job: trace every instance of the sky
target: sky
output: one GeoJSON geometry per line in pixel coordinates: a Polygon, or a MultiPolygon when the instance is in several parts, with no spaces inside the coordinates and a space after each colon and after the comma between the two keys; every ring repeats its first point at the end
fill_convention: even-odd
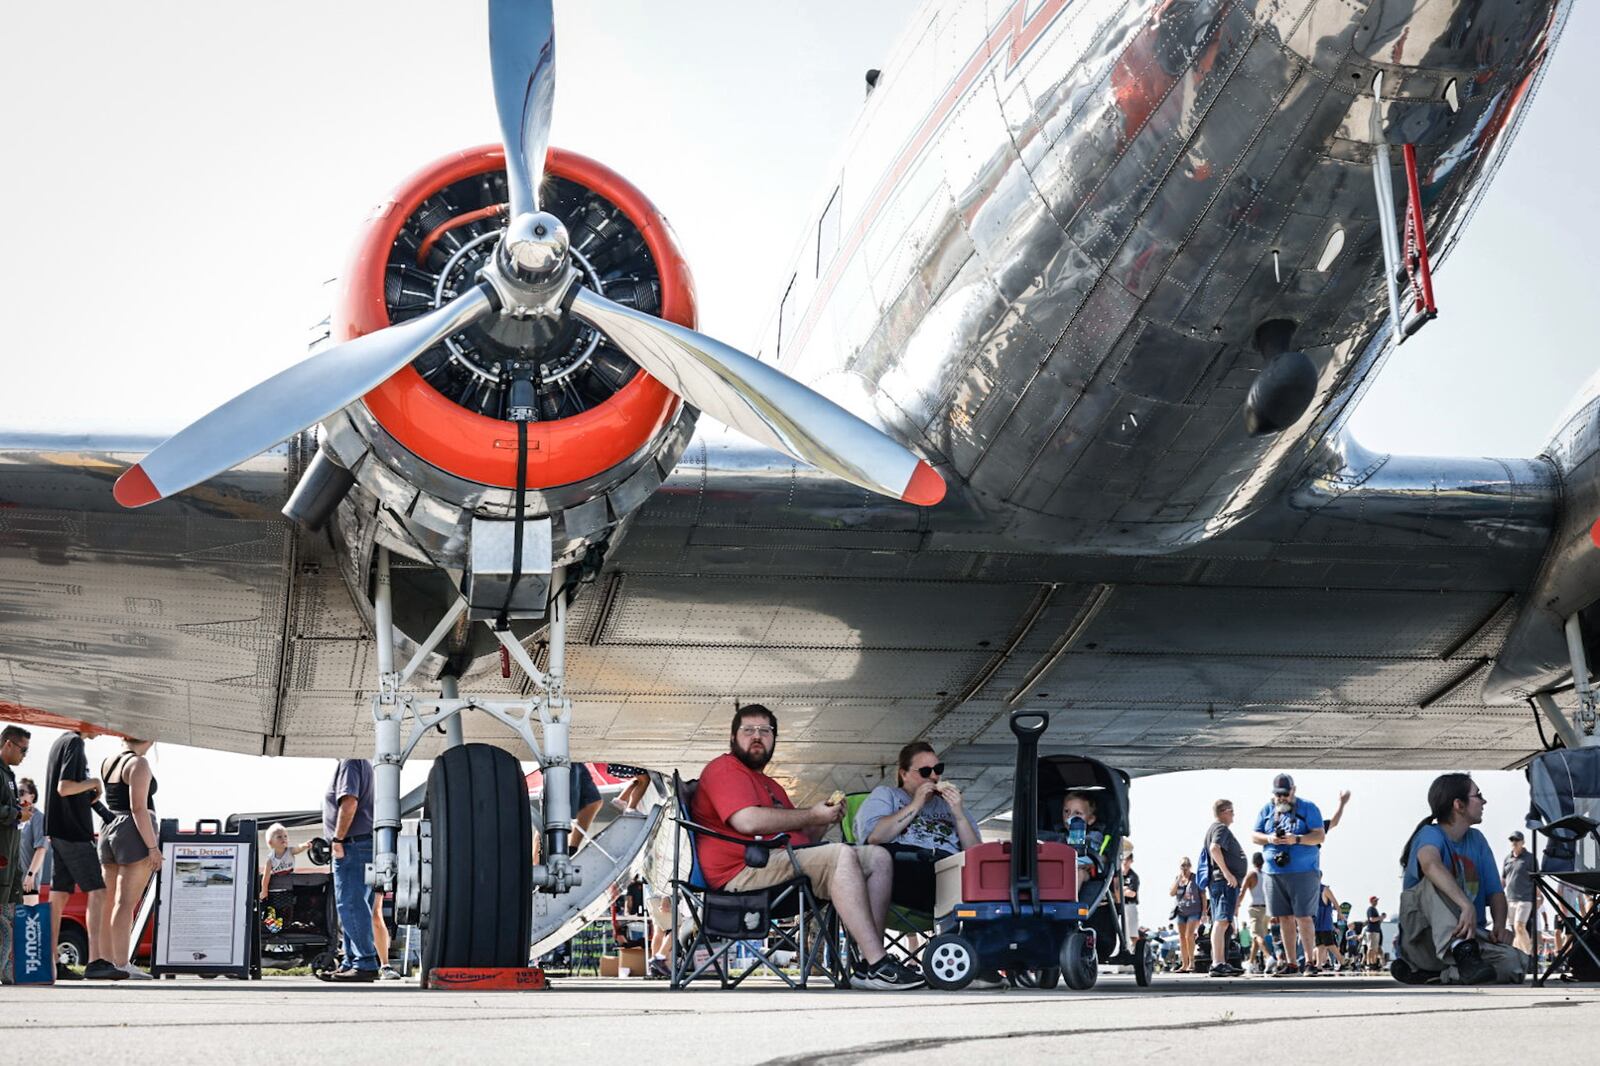
{"type": "MultiPolygon", "coordinates": [[[[11,313],[0,356],[8,376],[0,432],[168,432],[303,356],[360,221],[406,174],[443,153],[496,139],[482,6],[401,0],[285,1],[270,5],[168,0],[102,3],[22,5],[6,13],[11,52],[0,68],[0,137],[16,151],[0,176],[8,239],[0,279],[11,313]]],[[[774,308],[796,239],[820,204],[821,183],[863,103],[863,71],[881,64],[918,3],[907,0],[777,2],[591,0],[557,3],[558,83],[552,143],[596,157],[640,185],[673,223],[696,277],[703,331],[748,348],[774,308]]],[[[1409,454],[1533,455],[1544,446],[1555,418],[1594,370],[1592,251],[1600,245],[1600,214],[1577,195],[1600,169],[1589,69],[1600,57],[1600,14],[1591,3],[1576,9],[1516,144],[1460,245],[1435,275],[1441,317],[1392,356],[1351,423],[1366,446],[1409,454]]],[[[1356,792],[1346,821],[1325,850],[1330,883],[1343,895],[1392,895],[1397,851],[1424,808],[1428,774],[1290,769],[1328,812],[1340,787],[1356,792]]],[[[159,746],[160,812],[187,820],[255,809],[315,806],[331,772],[331,761],[259,759],[159,746]]],[[[1152,885],[1197,850],[1215,796],[1230,795],[1245,815],[1264,802],[1273,768],[1171,775],[1137,781],[1132,801],[1139,867],[1152,885]]],[[[1527,802],[1520,774],[1483,774],[1489,833],[1498,854],[1527,802]]],[[[41,777],[50,731],[39,730],[22,772],[41,777]]],[[[406,768],[405,788],[426,777],[420,763],[406,768]]],[[[117,746],[104,739],[90,744],[94,760],[117,746]]]]}

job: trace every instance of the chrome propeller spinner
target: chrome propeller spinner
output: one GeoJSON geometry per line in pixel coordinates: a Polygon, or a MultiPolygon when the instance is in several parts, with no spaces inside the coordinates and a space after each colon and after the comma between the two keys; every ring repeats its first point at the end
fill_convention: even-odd
{"type": "Polygon", "coordinates": [[[516,215],[508,226],[501,243],[501,254],[506,264],[519,278],[531,282],[545,281],[555,276],[567,262],[570,243],[566,228],[558,218],[545,212],[516,215]]]}
{"type": "Polygon", "coordinates": [[[870,491],[928,507],[942,499],[946,485],[932,467],[888,435],[771,366],[696,331],[628,308],[580,285],[563,223],[540,209],[539,195],[547,154],[555,88],[554,18],[550,0],[489,0],[489,27],[493,84],[506,157],[510,222],[479,283],[432,312],[324,350],[235,397],[164,442],[118,479],[114,495],[125,507],[141,506],[180,492],[244,461],[348,406],[441,340],[495,313],[520,318],[574,316],[606,335],[619,350],[689,404],[761,442],[870,491]]]}

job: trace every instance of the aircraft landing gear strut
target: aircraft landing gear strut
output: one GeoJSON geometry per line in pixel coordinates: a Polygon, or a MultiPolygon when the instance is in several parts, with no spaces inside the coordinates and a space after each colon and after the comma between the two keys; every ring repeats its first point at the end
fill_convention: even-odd
{"type": "Polygon", "coordinates": [[[1600,738],[1596,738],[1596,728],[1600,721],[1600,697],[1590,677],[1580,615],[1575,613],[1567,617],[1564,628],[1577,704],[1570,716],[1548,692],[1535,693],[1531,698],[1555,729],[1563,744],[1569,749],[1600,744],[1600,738]]]}
{"type": "MultiPolygon", "coordinates": [[[[534,685],[533,696],[519,700],[489,700],[459,695],[454,677],[442,678],[438,697],[423,697],[400,690],[455,625],[468,604],[458,599],[404,667],[395,669],[389,553],[377,549],[374,609],[380,688],[371,703],[375,729],[374,776],[374,859],[367,878],[377,891],[394,891],[396,922],[421,927],[423,985],[449,983],[438,979],[452,969],[496,970],[537,974],[527,970],[533,888],[560,894],[582,883],[569,854],[571,819],[569,728],[572,705],[564,693],[565,606],[561,568],[551,573],[548,613],[549,668],[541,672],[512,632],[490,629],[534,685]],[[531,867],[531,813],[522,769],[514,755],[490,745],[463,743],[460,715],[470,708],[486,713],[519,734],[544,772],[544,863],[531,867]],[[429,775],[424,816],[415,829],[401,832],[400,768],[426,734],[441,725],[450,741],[429,775]]],[[[538,987],[525,978],[512,987],[538,987]]]]}

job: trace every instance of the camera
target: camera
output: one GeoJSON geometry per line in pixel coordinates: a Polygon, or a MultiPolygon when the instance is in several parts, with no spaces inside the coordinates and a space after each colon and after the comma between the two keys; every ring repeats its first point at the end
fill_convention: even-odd
{"type": "Polygon", "coordinates": [[[1273,864],[1280,867],[1287,866],[1290,860],[1289,852],[1285,851],[1278,851],[1271,855],[1270,858],[1273,864]]]}

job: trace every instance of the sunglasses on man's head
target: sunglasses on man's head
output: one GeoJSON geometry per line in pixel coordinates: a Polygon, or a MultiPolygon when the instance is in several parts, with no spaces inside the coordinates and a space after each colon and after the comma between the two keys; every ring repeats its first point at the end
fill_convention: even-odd
{"type": "Polygon", "coordinates": [[[930,766],[925,766],[916,768],[916,772],[925,779],[931,778],[932,775],[937,774],[942,775],[945,770],[945,764],[941,762],[930,766]]]}

